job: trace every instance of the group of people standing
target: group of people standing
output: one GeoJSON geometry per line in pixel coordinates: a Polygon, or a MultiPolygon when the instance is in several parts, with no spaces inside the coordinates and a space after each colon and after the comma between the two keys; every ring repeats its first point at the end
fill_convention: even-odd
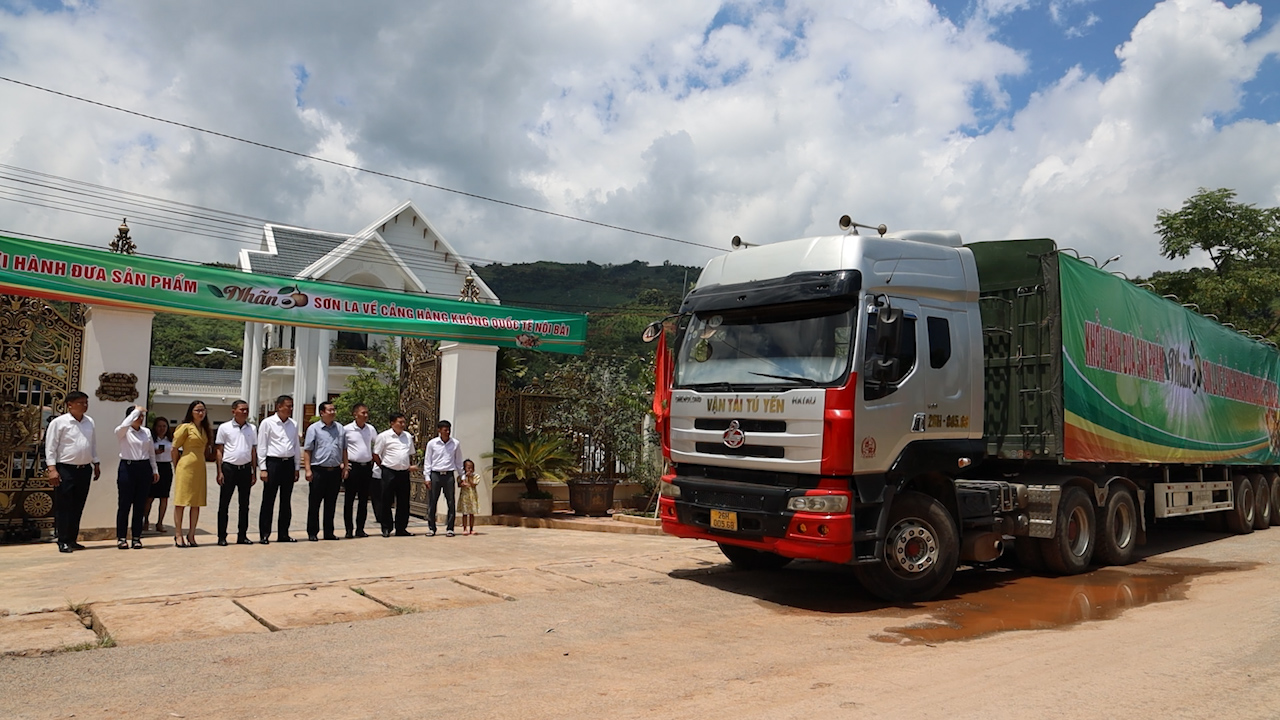
{"type": "MultiPolygon", "coordinates": [[[[232,418],[213,431],[203,401],[193,401],[170,441],[167,421],[158,418],[150,429],[144,427],[146,408],[132,405],[115,431],[119,442],[117,548],[139,548],[153,499],[161,500],[156,530],[161,532],[170,483],[173,487],[175,547],[198,547],[195,532],[201,507],[207,504],[206,462],[214,465],[219,493],[217,544],[226,547],[232,498],[238,501],[236,544],[255,544],[249,537],[250,489],[260,481],[264,489],[258,521],[258,544],[270,544],[275,519],[275,542],[297,542],[290,534],[293,486],[303,476],[310,485],[306,530],[309,541],[336,540],[335,517],[338,492],[343,490],[345,538],[366,538],[367,502],[371,503],[383,537],[412,535],[408,529],[411,472],[416,470],[414,441],[402,412],[390,413],[390,427],[379,434],[370,422],[367,405],[353,406],[353,421],[344,426],[337,423],[334,403],[327,401],[319,405],[319,422],[311,423],[303,436],[292,418],[294,401],[284,394],[275,401],[275,411],[255,428],[248,420],[250,407],[241,399],[232,404],[232,418]],[[189,521],[183,534],[184,514],[189,521]]],[[[60,553],[77,551],[80,520],[91,482],[100,476],[93,421],[87,414],[88,397],[80,391],[67,394],[67,413],[52,420],[46,434],[45,450],[49,482],[55,489],[55,523],[60,553]]],[[[478,496],[474,461],[464,460],[448,420],[438,422],[438,436],[428,442],[423,465],[429,476],[428,536],[435,536],[438,501],[442,494],[447,504],[446,535],[455,536],[455,489],[466,535],[473,533],[478,496]]]]}

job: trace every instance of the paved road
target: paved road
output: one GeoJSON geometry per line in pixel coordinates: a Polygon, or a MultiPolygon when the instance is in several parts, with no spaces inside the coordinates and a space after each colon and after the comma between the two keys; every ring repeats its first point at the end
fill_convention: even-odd
{"type": "MultiPolygon", "coordinates": [[[[1155,535],[1154,554],[1124,570],[1050,581],[1002,569],[966,572],[949,597],[920,607],[884,608],[871,601],[842,569],[804,563],[773,573],[745,573],[705,565],[712,556],[706,545],[661,537],[612,536],[567,531],[498,528],[477,538],[370,540],[346,546],[396,548],[396,562],[410,562],[411,553],[470,553],[466,561],[453,557],[451,577],[502,564],[562,578],[559,589],[511,593],[517,599],[270,633],[103,649],[33,658],[0,658],[0,690],[8,717],[340,717],[558,718],[563,717],[973,717],[1273,718],[1280,715],[1280,567],[1276,563],[1280,529],[1221,539],[1207,534],[1155,535]],[[928,628],[967,628],[981,638],[950,642],[928,628]],[[1109,615],[1108,606],[1119,605],[1115,619],[1079,621],[1109,615]],[[571,563],[572,571],[555,572],[554,563],[571,563]]],[[[337,555],[345,543],[290,546],[296,566],[341,575],[337,555]]],[[[155,553],[155,563],[179,557],[189,568],[172,572],[196,579],[220,561],[218,548],[155,553]]],[[[70,556],[80,559],[130,554],[112,550],[70,556]]],[[[0,565],[3,592],[15,568],[0,565]]]]}

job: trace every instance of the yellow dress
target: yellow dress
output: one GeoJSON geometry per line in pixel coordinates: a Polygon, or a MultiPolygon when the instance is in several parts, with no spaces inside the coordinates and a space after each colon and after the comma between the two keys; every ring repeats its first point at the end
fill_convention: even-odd
{"type": "Polygon", "coordinates": [[[206,505],[207,497],[207,479],[204,455],[208,439],[199,427],[191,423],[184,423],[178,427],[174,434],[173,447],[182,451],[181,457],[174,470],[174,490],[173,501],[174,505],[188,507],[202,507],[206,505]]]}

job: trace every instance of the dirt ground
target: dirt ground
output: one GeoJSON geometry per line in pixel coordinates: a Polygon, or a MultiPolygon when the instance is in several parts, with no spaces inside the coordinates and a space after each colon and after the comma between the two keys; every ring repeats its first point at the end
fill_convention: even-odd
{"type": "MultiPolygon", "coordinates": [[[[947,596],[924,606],[893,608],[871,601],[844,569],[803,563],[775,572],[737,572],[724,567],[666,573],[652,556],[599,558],[644,570],[630,573],[600,572],[601,581],[494,602],[340,624],[181,642],[0,659],[0,715],[11,718],[313,718],[576,718],[580,717],[765,718],[819,717],[898,718],[1280,718],[1280,528],[1234,538],[1195,532],[1156,534],[1143,562],[1072,579],[1029,578],[1010,569],[964,570],[947,596]]],[[[677,554],[692,545],[671,538],[669,549],[677,554]]]]}

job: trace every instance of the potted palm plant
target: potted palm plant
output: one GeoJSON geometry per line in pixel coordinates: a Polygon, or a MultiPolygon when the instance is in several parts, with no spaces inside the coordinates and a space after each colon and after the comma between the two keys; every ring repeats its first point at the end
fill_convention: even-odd
{"type": "Polygon", "coordinates": [[[550,516],[554,501],[551,494],[539,489],[538,480],[564,481],[577,470],[576,459],[566,446],[562,438],[554,436],[533,435],[508,438],[495,438],[493,452],[483,456],[492,460],[492,470],[495,481],[514,480],[524,482],[526,490],[520,497],[521,510],[526,516],[543,517],[550,516]]]}

